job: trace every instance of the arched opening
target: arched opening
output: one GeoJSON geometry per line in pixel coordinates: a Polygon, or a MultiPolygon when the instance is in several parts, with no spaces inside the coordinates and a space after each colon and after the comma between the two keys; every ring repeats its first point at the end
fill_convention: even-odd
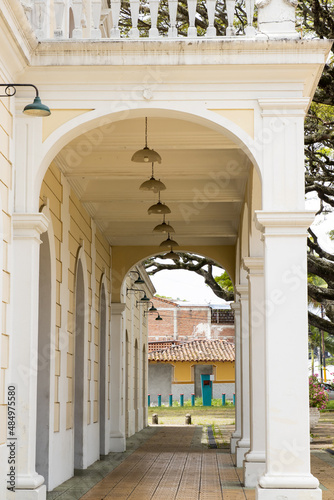
{"type": "Polygon", "coordinates": [[[43,476],[47,486],[49,479],[49,443],[50,421],[50,357],[51,335],[51,262],[50,243],[48,233],[44,232],[41,236],[39,271],[39,311],[38,334],[38,367],[37,390],[37,401],[36,464],[36,469],[37,473],[43,476]]]}
{"type": "Polygon", "coordinates": [[[142,354],[142,396],[143,426],[144,428],[147,424],[147,410],[146,412],[147,404],[147,389],[146,391],[147,385],[147,362],[148,364],[146,353],[146,347],[144,344],[142,354]]]}
{"type": "Polygon", "coordinates": [[[139,353],[138,342],[136,338],[134,349],[135,347],[134,379],[134,400],[135,422],[135,431],[137,431],[139,426],[138,424],[139,402],[139,353]]]}
{"type": "Polygon", "coordinates": [[[69,11],[69,38],[72,38],[73,34],[73,31],[75,27],[74,17],[72,8],[70,8],[69,11]]]}
{"type": "Polygon", "coordinates": [[[85,301],[84,278],[83,268],[80,258],[78,261],[77,268],[75,290],[75,369],[74,392],[74,468],[79,469],[83,468],[83,429],[84,423],[83,419],[84,405],[84,384],[85,382],[83,374],[84,361],[85,323],[85,301]]]}
{"type": "Polygon", "coordinates": [[[128,378],[129,374],[130,344],[128,332],[126,329],[125,342],[125,436],[127,437],[129,433],[129,413],[128,415],[129,407],[129,380],[128,378]]]}
{"type": "Polygon", "coordinates": [[[99,420],[100,426],[100,455],[107,455],[106,444],[106,407],[108,399],[106,390],[108,383],[106,376],[107,359],[106,355],[107,349],[106,332],[106,297],[104,284],[102,284],[100,296],[100,322],[99,326],[100,334],[100,395],[99,393],[100,401],[99,410],[100,416],[99,420]]]}

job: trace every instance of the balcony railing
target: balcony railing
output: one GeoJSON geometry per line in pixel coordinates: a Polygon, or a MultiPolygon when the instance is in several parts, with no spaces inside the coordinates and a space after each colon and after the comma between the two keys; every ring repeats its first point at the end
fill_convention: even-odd
{"type": "MultiPolygon", "coordinates": [[[[213,38],[217,36],[216,22],[222,27],[222,17],[225,21],[226,28],[219,32],[220,36],[234,37],[240,33],[247,36],[255,36],[256,30],[253,25],[254,9],[254,0],[244,0],[243,8],[247,17],[247,24],[244,31],[239,22],[239,30],[235,27],[236,0],[202,0],[197,9],[197,0],[187,0],[187,9],[184,17],[188,17],[186,30],[178,17],[178,0],[167,0],[168,10],[166,22],[163,27],[158,25],[159,6],[161,8],[160,0],[130,0],[124,3],[118,0],[21,0],[25,12],[36,34],[39,39],[112,39],[127,38],[136,39],[147,36],[152,39],[158,39],[164,36],[175,39],[179,36],[194,38],[198,36],[213,38]],[[127,23],[123,13],[127,12],[127,23]],[[184,29],[180,29],[181,23],[184,29]]],[[[185,7],[184,3],[180,6],[184,13],[185,7]]]]}
{"type": "Polygon", "coordinates": [[[25,12],[36,34],[39,39],[115,39],[126,38],[143,40],[147,37],[151,39],[186,37],[193,39],[199,36],[204,36],[209,38],[242,36],[269,39],[299,38],[295,25],[295,12],[297,0],[181,0],[122,0],[21,0],[25,12]],[[254,2],[257,7],[257,25],[254,21],[254,2]],[[168,12],[161,16],[163,10],[168,12]]]}

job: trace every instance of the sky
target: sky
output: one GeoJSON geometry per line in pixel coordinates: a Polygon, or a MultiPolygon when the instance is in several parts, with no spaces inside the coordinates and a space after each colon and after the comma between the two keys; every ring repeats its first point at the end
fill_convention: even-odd
{"type": "MultiPolygon", "coordinates": [[[[205,283],[202,277],[193,272],[181,270],[175,271],[162,271],[151,277],[153,283],[157,294],[175,299],[185,300],[192,303],[199,304],[212,304],[217,305],[226,303],[221,299],[219,299],[205,283]]],[[[329,252],[334,253],[334,242],[330,240],[326,233],[334,229],[334,212],[323,217],[318,217],[315,223],[311,226],[316,235],[319,237],[319,241],[323,248],[329,252]]],[[[307,202],[306,206],[307,210],[312,210],[316,211],[318,208],[318,197],[312,197],[307,202]]],[[[223,272],[218,268],[214,268],[214,275],[218,275],[223,272]]]]}

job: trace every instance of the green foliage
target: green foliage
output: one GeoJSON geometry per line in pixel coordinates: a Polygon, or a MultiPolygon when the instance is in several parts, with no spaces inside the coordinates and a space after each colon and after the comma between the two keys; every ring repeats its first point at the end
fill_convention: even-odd
{"type": "Polygon", "coordinates": [[[226,271],[223,271],[225,272],[221,275],[214,278],[216,282],[217,283],[218,283],[221,288],[229,292],[234,292],[234,289],[233,284],[230,278],[230,277],[226,271]]]}

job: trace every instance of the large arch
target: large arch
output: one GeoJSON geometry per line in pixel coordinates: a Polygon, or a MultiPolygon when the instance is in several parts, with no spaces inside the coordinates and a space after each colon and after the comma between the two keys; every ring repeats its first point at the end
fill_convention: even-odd
{"type": "Polygon", "coordinates": [[[54,344],[55,332],[55,308],[56,302],[55,289],[56,261],[54,243],[54,235],[51,214],[48,205],[48,200],[44,206],[43,205],[41,212],[47,217],[49,222],[47,231],[41,234],[40,256],[39,267],[39,310],[38,333],[38,363],[37,386],[37,397],[36,470],[41,475],[44,477],[47,489],[50,489],[50,473],[52,466],[52,458],[51,454],[53,430],[54,430],[54,414],[53,410],[55,387],[54,375],[55,361],[55,348],[54,344]]]}
{"type": "Polygon", "coordinates": [[[87,345],[88,301],[87,266],[83,247],[80,247],[77,255],[75,277],[75,329],[74,352],[74,379],[73,383],[74,393],[74,416],[73,425],[74,429],[73,433],[74,469],[82,469],[87,467],[87,438],[86,434],[87,420],[87,362],[87,345]]]}
{"type": "Polygon", "coordinates": [[[109,395],[108,392],[108,363],[109,359],[108,344],[108,333],[109,335],[108,327],[107,286],[105,274],[103,274],[100,284],[99,319],[99,328],[100,340],[99,344],[100,350],[100,370],[99,411],[100,441],[100,455],[107,455],[109,449],[107,431],[107,424],[109,411],[108,410],[109,395]]]}
{"type": "Polygon", "coordinates": [[[220,133],[230,139],[244,152],[256,169],[261,178],[262,167],[261,162],[261,148],[257,148],[256,141],[239,126],[232,121],[200,105],[190,111],[188,107],[181,104],[170,106],[154,105],[154,103],[148,108],[146,104],[136,102],[135,104],[125,103],[118,103],[117,108],[111,113],[106,111],[103,106],[80,115],[68,121],[56,129],[41,145],[40,161],[35,172],[33,182],[35,188],[33,196],[39,192],[45,174],[50,164],[58,153],[72,140],[98,127],[112,128],[115,122],[132,118],[145,117],[177,118],[199,124],[220,133]]]}

